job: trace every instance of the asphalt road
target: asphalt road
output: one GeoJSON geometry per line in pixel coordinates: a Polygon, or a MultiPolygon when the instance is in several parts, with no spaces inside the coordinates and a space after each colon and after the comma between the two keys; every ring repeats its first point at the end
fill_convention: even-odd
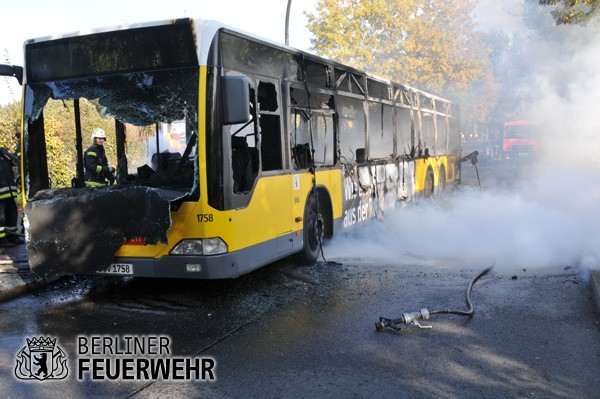
{"type": "Polygon", "coordinates": [[[600,323],[586,275],[571,267],[508,273],[493,271],[474,284],[472,299],[476,310],[473,318],[437,314],[420,324],[432,326],[429,330],[410,325],[399,331],[375,331],[375,323],[380,316],[394,318],[419,309],[466,309],[465,294],[468,282],[480,270],[460,269],[455,266],[418,264],[410,265],[373,263],[363,259],[340,259],[344,265],[319,264],[301,269],[282,262],[240,279],[220,283],[137,280],[118,283],[109,280],[75,279],[60,282],[33,295],[2,305],[0,389],[7,397],[246,397],[350,397],[495,398],[518,397],[596,398],[600,390],[600,323]],[[77,336],[82,336],[163,335],[171,337],[172,355],[210,357],[216,361],[215,381],[79,381],[76,377],[77,336]],[[14,378],[15,359],[26,337],[55,336],[68,357],[71,373],[65,380],[23,381],[14,378]]]}

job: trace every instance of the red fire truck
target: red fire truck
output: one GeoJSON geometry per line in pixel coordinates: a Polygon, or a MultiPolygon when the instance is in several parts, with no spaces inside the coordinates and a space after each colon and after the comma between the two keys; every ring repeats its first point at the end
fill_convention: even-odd
{"type": "Polygon", "coordinates": [[[530,155],[538,151],[539,149],[539,142],[537,130],[535,124],[529,121],[508,121],[504,123],[503,140],[503,154],[505,158],[511,158],[519,156],[530,155]]]}

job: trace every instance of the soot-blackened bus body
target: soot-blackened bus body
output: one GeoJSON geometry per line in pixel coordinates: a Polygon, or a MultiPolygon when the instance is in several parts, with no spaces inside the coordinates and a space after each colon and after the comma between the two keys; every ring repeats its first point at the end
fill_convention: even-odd
{"type": "Polygon", "coordinates": [[[28,41],[25,46],[23,164],[29,256],[33,271],[46,275],[99,272],[154,277],[203,278],[207,279],[235,277],[294,253],[302,262],[313,262],[318,258],[320,241],[340,230],[382,215],[402,201],[432,196],[457,178],[460,149],[457,107],[446,99],[366,74],[341,64],[246,34],[212,21],[181,19],[28,41]],[[99,123],[108,131],[108,155],[117,166],[117,184],[104,187],[84,187],[82,152],[87,145],[89,131],[99,123]],[[57,136],[70,150],[71,162],[56,161],[57,136]]]}

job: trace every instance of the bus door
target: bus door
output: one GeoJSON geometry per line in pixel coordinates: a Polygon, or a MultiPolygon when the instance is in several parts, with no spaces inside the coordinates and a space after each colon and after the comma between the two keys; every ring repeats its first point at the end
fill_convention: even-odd
{"type": "Polygon", "coordinates": [[[293,187],[292,176],[284,173],[283,133],[281,120],[282,114],[280,84],[278,80],[264,77],[257,77],[257,111],[259,123],[259,136],[261,176],[264,181],[264,185],[259,185],[269,191],[264,193],[265,211],[270,217],[270,222],[277,239],[277,249],[278,253],[290,251],[293,247],[290,235],[292,231],[292,191],[293,187]]]}

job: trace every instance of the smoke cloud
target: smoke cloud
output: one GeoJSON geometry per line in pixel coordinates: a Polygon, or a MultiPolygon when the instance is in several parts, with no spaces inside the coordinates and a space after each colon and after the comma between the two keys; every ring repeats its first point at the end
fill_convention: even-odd
{"type": "MultiPolygon", "coordinates": [[[[554,179],[536,181],[529,195],[491,189],[464,188],[442,201],[430,201],[409,205],[388,215],[383,222],[374,222],[343,234],[325,249],[327,258],[353,258],[370,259],[387,263],[424,263],[438,265],[478,268],[492,265],[509,270],[522,268],[529,269],[550,266],[577,266],[583,263],[587,266],[592,266],[600,254],[597,244],[600,240],[599,217],[594,200],[577,201],[578,191],[567,194],[557,186],[557,178],[573,178],[570,173],[554,175],[554,179]]],[[[594,179],[593,183],[600,183],[598,176],[588,174],[576,177],[594,179]]]]}
{"type": "MultiPolygon", "coordinates": [[[[505,270],[576,266],[583,269],[600,268],[600,113],[596,107],[600,102],[600,33],[596,27],[556,27],[565,40],[560,51],[547,42],[542,44],[544,57],[539,59],[533,75],[523,81],[531,82],[521,89],[525,92],[527,117],[538,122],[543,150],[534,164],[522,164],[512,184],[502,184],[492,176],[483,176],[482,187],[462,186],[441,200],[412,203],[387,215],[384,222],[373,222],[342,234],[324,249],[327,259],[360,258],[392,264],[426,263],[435,265],[482,268],[492,264],[505,270]]],[[[462,165],[467,174],[472,165],[462,165]]],[[[524,27],[521,23],[513,22],[514,26],[524,27]]]]}

